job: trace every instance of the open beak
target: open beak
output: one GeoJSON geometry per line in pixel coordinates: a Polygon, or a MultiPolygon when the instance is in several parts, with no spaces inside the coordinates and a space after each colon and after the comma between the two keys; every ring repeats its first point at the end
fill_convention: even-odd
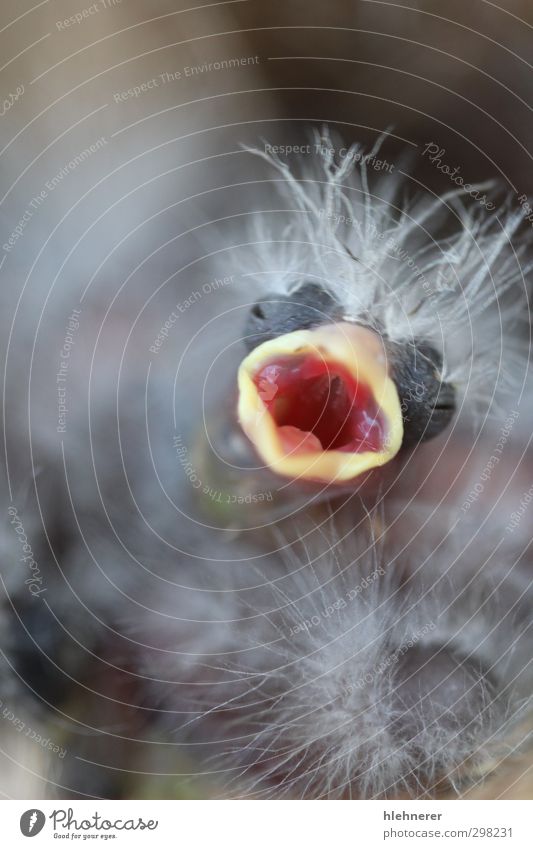
{"type": "Polygon", "coordinates": [[[403,436],[402,410],[397,389],[389,374],[386,352],[380,337],[370,329],[344,321],[308,329],[294,331],[267,341],[254,348],[241,363],[238,374],[238,419],[245,433],[266,465],[282,477],[316,481],[324,484],[349,482],[372,469],[390,461],[401,447],[403,436]]]}

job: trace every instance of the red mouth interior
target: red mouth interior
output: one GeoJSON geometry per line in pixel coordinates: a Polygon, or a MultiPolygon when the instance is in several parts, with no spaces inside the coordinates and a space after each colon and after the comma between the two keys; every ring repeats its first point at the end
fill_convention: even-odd
{"type": "Polygon", "coordinates": [[[254,381],[260,397],[276,423],[284,450],[294,453],[316,453],[327,450],[334,450],[354,453],[381,450],[384,443],[384,422],[378,407],[368,386],[360,382],[341,364],[328,362],[312,354],[276,358],[265,365],[255,374],[254,381]]]}

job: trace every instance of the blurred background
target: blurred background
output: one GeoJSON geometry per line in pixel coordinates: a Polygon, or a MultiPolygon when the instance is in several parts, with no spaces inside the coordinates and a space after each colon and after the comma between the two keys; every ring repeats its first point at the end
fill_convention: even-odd
{"type": "MultiPolygon", "coordinates": [[[[4,407],[2,509],[15,504],[49,590],[47,600],[54,613],[43,622],[14,565],[17,548],[8,518],[1,542],[3,596],[0,630],[6,673],[0,680],[0,793],[13,798],[105,796],[123,798],[217,797],[223,791],[218,779],[197,777],[186,748],[179,749],[154,729],[150,702],[133,670],[127,641],[108,625],[95,637],[94,624],[106,621],[124,596],[142,596],[119,545],[110,564],[102,522],[132,496],[114,468],[127,468],[137,500],[149,511],[153,484],[147,485],[131,408],[152,380],[173,386],[179,359],[190,342],[194,362],[198,330],[212,319],[217,327],[239,320],[242,297],[222,281],[242,273],[232,259],[246,216],[279,203],[266,174],[246,146],[278,145],[280,158],[297,169],[299,153],[286,151],[310,144],[310,130],[329,126],[347,146],[357,141],[369,149],[384,134],[379,156],[384,168],[408,170],[405,193],[439,194],[454,189],[457,174],[470,184],[496,181],[511,210],[524,215],[515,243],[526,241],[533,223],[533,85],[533,7],[524,0],[459,0],[395,3],[378,0],[231,0],[206,3],[199,0],[42,0],[4,0],[0,13],[0,324],[4,407]],[[188,317],[155,356],[149,350],[171,310],[205,284],[210,288],[199,309],[184,307],[188,317]],[[107,586],[95,589],[95,563],[104,564],[107,586]],[[95,542],[90,555],[78,543],[85,533],[95,542]],[[125,422],[120,434],[110,413],[116,407],[125,422]],[[93,451],[90,417],[97,433],[93,451]]],[[[527,755],[521,754],[515,778],[505,774],[499,794],[529,794],[527,755]]],[[[152,568],[159,550],[137,540],[136,554],[152,568]]],[[[187,398],[199,395],[202,381],[189,369],[187,398]]],[[[155,420],[166,418],[173,399],[165,399],[162,413],[152,405],[155,420]]],[[[187,546],[186,531],[177,526],[173,544],[187,546]]],[[[207,364],[212,339],[202,337],[200,346],[207,364]]],[[[527,443],[529,425],[521,417],[521,438],[527,443]]],[[[153,519],[164,527],[164,505],[153,519]]],[[[207,556],[214,556],[221,540],[214,539],[207,556]]]]}

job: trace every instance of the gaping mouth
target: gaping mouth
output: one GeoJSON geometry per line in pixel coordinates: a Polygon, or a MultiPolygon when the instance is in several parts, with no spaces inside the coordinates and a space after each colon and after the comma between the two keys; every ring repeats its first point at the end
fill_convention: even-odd
{"type": "Polygon", "coordinates": [[[387,463],[399,450],[403,435],[402,414],[396,387],[388,375],[385,352],[378,335],[363,327],[342,322],[309,330],[301,330],[278,337],[255,348],[241,364],[239,371],[239,421],[264,462],[278,474],[329,483],[348,481],[375,467],[387,463]]]}

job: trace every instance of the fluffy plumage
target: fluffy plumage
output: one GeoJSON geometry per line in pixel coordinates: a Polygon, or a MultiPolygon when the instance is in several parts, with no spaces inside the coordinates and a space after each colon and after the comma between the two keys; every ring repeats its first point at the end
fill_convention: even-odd
{"type": "Polygon", "coordinates": [[[326,129],[312,137],[309,149],[319,153],[302,156],[293,169],[279,156],[254,149],[279,175],[273,178],[287,214],[257,216],[249,250],[243,254],[242,269],[262,295],[290,294],[303,280],[316,282],[341,302],[347,319],[369,325],[392,341],[413,345],[423,340],[433,345],[443,358],[442,379],[454,383],[468,412],[485,412],[504,388],[515,390],[523,378],[526,349],[517,327],[527,321],[527,293],[525,280],[532,264],[525,258],[527,245],[515,239],[522,218],[505,198],[498,203],[496,185],[480,187],[492,191],[494,211],[489,212],[460,188],[437,197],[410,177],[408,159],[389,174],[372,168],[385,139],[381,137],[370,151],[356,144],[347,149],[339,138],[326,129]]]}
{"type": "MultiPolygon", "coordinates": [[[[148,606],[162,611],[162,620],[150,613],[141,626],[139,641],[143,646],[158,633],[158,651],[148,653],[142,667],[161,711],[161,721],[177,742],[197,748],[203,769],[222,775],[229,795],[301,798],[391,797],[403,792],[415,797],[432,796],[448,786],[457,794],[470,786],[468,777],[505,752],[504,736],[524,718],[532,679],[527,667],[530,639],[527,612],[531,600],[526,578],[528,565],[512,548],[494,553],[496,529],[481,549],[474,536],[481,517],[479,511],[450,537],[451,515],[434,523],[429,536],[399,543],[383,527],[384,516],[377,514],[350,531],[354,507],[314,527],[301,519],[298,529],[303,541],[289,548],[278,533],[279,552],[259,567],[225,568],[205,564],[198,590],[167,592],[148,606]]],[[[420,503],[407,508],[404,525],[420,519],[420,503]]],[[[194,570],[185,566],[188,586],[195,585],[194,570]]]]}

